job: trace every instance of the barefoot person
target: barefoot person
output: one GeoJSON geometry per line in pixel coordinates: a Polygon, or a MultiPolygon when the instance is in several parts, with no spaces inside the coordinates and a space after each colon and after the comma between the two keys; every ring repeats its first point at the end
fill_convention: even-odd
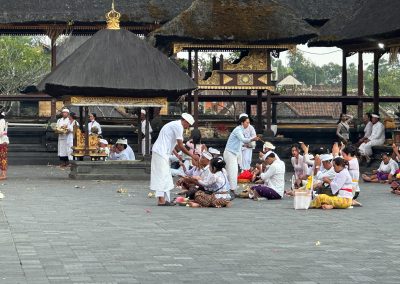
{"type": "Polygon", "coordinates": [[[250,121],[248,117],[242,116],[239,120],[240,125],[235,128],[230,135],[227,142],[223,156],[226,163],[226,169],[228,174],[228,178],[230,186],[232,192],[231,196],[234,198],[237,187],[238,168],[239,162],[239,157],[241,153],[241,148],[243,144],[247,144],[261,139],[259,137],[247,138],[244,137],[243,131],[249,127],[250,121]]]}
{"type": "Polygon", "coordinates": [[[8,124],[5,120],[5,113],[1,111],[0,116],[0,169],[1,171],[0,180],[3,180],[7,178],[8,158],[8,149],[9,139],[7,133],[8,124]]]}
{"type": "Polygon", "coordinates": [[[311,202],[310,207],[311,208],[334,209],[332,208],[343,209],[347,208],[352,205],[353,189],[352,190],[353,185],[352,178],[346,166],[348,166],[348,162],[341,158],[342,157],[338,157],[333,160],[333,166],[335,170],[336,174],[333,181],[326,177],[322,181],[330,185],[331,190],[334,195],[338,192],[337,196],[331,196],[324,194],[319,195],[311,202]]]}
{"type": "Polygon", "coordinates": [[[364,174],[363,173],[362,177],[365,182],[386,183],[391,183],[396,173],[396,172],[399,168],[398,163],[391,158],[390,154],[386,153],[385,153],[383,154],[382,155],[382,161],[379,168],[377,170],[373,170],[373,171],[372,175],[364,174]]]}
{"type": "Polygon", "coordinates": [[[170,169],[169,158],[175,147],[193,159],[198,161],[198,156],[188,151],[183,143],[183,133],[184,129],[188,129],[195,122],[193,117],[187,113],[182,113],[182,119],[170,122],[163,126],[156,141],[153,146],[152,150],[151,171],[150,189],[155,191],[159,206],[170,206],[175,204],[170,202],[170,192],[174,187],[174,185],[170,169]]]}

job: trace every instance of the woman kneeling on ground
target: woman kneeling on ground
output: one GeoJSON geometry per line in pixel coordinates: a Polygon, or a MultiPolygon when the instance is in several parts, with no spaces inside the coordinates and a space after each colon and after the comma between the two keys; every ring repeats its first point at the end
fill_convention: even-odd
{"type": "MultiPolygon", "coordinates": [[[[284,191],[284,187],[285,181],[284,182],[285,172],[285,163],[282,161],[277,159],[275,153],[269,151],[266,155],[265,163],[270,166],[265,173],[261,173],[260,177],[264,181],[264,185],[253,186],[249,194],[249,198],[253,198],[254,200],[258,200],[259,198],[274,199],[281,199],[283,195],[284,191]]],[[[260,173],[262,170],[260,165],[260,169],[260,173]]]]}
{"type": "Polygon", "coordinates": [[[315,199],[311,202],[310,207],[311,208],[334,209],[332,208],[343,209],[347,208],[352,205],[353,191],[353,185],[352,178],[346,166],[348,166],[348,162],[340,157],[338,157],[333,160],[333,166],[335,170],[336,174],[333,180],[325,177],[322,181],[329,184],[333,195],[337,194],[337,196],[330,196],[325,194],[321,194],[315,197],[315,199]]]}
{"type": "Polygon", "coordinates": [[[363,174],[362,177],[365,182],[373,182],[378,183],[376,182],[385,183],[391,183],[393,179],[393,176],[395,176],[396,172],[399,168],[397,162],[392,159],[388,153],[384,153],[383,155],[382,153],[382,161],[378,170],[373,170],[373,171],[372,175],[363,174]]]}
{"type": "Polygon", "coordinates": [[[205,190],[198,190],[194,195],[194,201],[188,203],[192,207],[214,207],[218,208],[225,207],[230,207],[231,203],[231,197],[229,191],[229,183],[227,177],[224,170],[225,166],[225,161],[221,158],[213,158],[210,162],[210,168],[211,174],[205,179],[197,178],[198,184],[202,186],[205,190]]]}

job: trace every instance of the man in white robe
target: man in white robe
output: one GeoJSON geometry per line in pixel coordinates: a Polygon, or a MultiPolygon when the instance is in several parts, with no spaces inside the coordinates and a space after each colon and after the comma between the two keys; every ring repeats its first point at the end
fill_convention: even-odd
{"type": "Polygon", "coordinates": [[[57,120],[56,128],[58,133],[58,155],[60,159],[61,163],[61,167],[64,167],[68,165],[68,160],[69,162],[68,156],[69,152],[68,147],[68,127],[70,122],[69,117],[69,110],[65,108],[63,109],[62,110],[62,117],[57,120]]]}
{"type": "Polygon", "coordinates": [[[374,146],[383,145],[385,141],[385,128],[383,124],[379,121],[379,117],[380,118],[378,114],[372,114],[371,117],[372,115],[371,121],[373,125],[371,134],[366,141],[361,144],[359,148],[361,155],[365,157],[368,164],[371,160],[371,157],[373,153],[372,151],[372,147],[374,146]]]}
{"type": "MultiPolygon", "coordinates": [[[[142,141],[142,155],[144,156],[146,153],[146,122],[147,124],[146,116],[146,112],[145,110],[141,110],[141,131],[143,136],[142,141]]],[[[151,151],[151,144],[152,138],[151,133],[153,132],[150,122],[149,124],[149,142],[150,146],[149,148],[151,151]]]]}
{"type": "Polygon", "coordinates": [[[156,141],[153,146],[152,152],[151,169],[150,189],[154,191],[157,198],[157,202],[158,206],[169,206],[175,204],[170,202],[170,192],[174,187],[173,179],[171,174],[169,158],[175,148],[177,151],[181,151],[195,160],[199,160],[198,156],[193,154],[188,151],[183,143],[183,133],[184,129],[188,129],[195,122],[193,117],[189,114],[183,112],[181,120],[172,121],[163,126],[156,141]]]}

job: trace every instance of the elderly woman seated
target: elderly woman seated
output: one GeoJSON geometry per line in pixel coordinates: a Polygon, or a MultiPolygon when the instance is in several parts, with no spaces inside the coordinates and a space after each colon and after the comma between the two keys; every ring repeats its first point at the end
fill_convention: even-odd
{"type": "Polygon", "coordinates": [[[391,183],[396,172],[399,168],[398,163],[392,159],[388,153],[384,153],[383,155],[382,153],[382,161],[379,168],[377,170],[373,170],[372,174],[371,175],[365,174],[362,175],[363,180],[366,182],[370,182],[391,183]]]}

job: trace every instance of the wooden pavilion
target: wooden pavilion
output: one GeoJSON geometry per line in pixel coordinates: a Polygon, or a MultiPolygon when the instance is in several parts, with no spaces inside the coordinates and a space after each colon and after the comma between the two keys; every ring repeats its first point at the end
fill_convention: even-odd
{"type": "MultiPolygon", "coordinates": [[[[358,113],[360,119],[363,112],[363,102],[369,101],[373,101],[375,113],[379,111],[379,102],[400,102],[400,96],[382,97],[379,96],[379,60],[383,54],[390,53],[392,59],[396,59],[400,48],[400,21],[397,19],[400,12],[400,2],[387,0],[367,0],[354,12],[352,16],[344,18],[340,17],[333,18],[325,26],[321,28],[319,37],[313,40],[308,44],[311,46],[337,46],[343,50],[342,79],[342,96],[347,97],[347,62],[346,58],[351,55],[358,53],[358,104],[359,108],[358,113]],[[363,53],[373,53],[374,57],[374,91],[373,98],[364,97],[363,88],[363,53]]],[[[342,112],[346,112],[346,103],[343,99],[342,112]]]]}
{"type": "MultiPolygon", "coordinates": [[[[295,48],[296,44],[304,43],[317,34],[316,30],[306,22],[297,16],[292,9],[275,1],[270,0],[258,1],[246,1],[234,0],[225,2],[216,0],[196,0],[190,7],[175,18],[150,34],[151,39],[156,46],[174,54],[180,51],[188,51],[189,68],[188,72],[199,86],[193,96],[189,93],[187,97],[189,112],[194,107],[193,111],[196,122],[198,118],[198,111],[199,93],[204,90],[247,90],[247,95],[241,96],[221,96],[219,100],[230,101],[247,101],[246,109],[249,110],[253,102],[249,100],[252,90],[256,90],[257,116],[256,128],[258,132],[263,132],[262,113],[262,106],[263,94],[266,90],[265,98],[269,101],[267,113],[271,113],[272,106],[271,95],[275,90],[275,84],[272,80],[271,55],[278,56],[279,52],[295,48]],[[241,55],[238,62],[230,63],[222,57],[213,60],[213,67],[209,76],[203,79],[199,78],[198,65],[198,55],[199,51],[239,51],[241,55]],[[285,19],[284,24],[281,19],[285,19]],[[192,57],[194,52],[194,61],[192,57]]],[[[271,126],[271,117],[269,114],[267,122],[267,131],[271,126]]],[[[213,97],[203,96],[202,99],[213,101],[213,97]]]]}

